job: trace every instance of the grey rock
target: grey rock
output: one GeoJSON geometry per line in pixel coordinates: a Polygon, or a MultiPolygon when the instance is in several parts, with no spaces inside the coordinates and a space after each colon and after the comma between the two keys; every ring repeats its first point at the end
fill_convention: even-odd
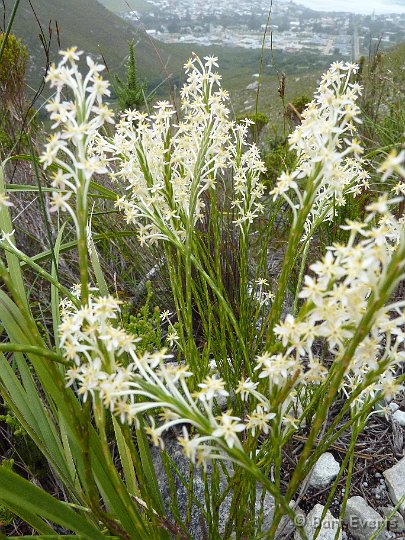
{"type": "Polygon", "coordinates": [[[259,85],[258,81],[255,81],[246,86],[246,90],[257,90],[259,85]]]}
{"type": "MultiPolygon", "coordinates": [[[[388,530],[395,532],[401,532],[405,531],[405,523],[404,519],[399,512],[395,512],[391,517],[388,522],[388,530]]],[[[390,516],[394,509],[393,507],[381,507],[381,511],[385,519],[390,516]]]]}
{"type": "Polygon", "coordinates": [[[263,512],[260,530],[261,533],[268,532],[270,529],[273,521],[275,504],[273,496],[266,492],[262,504],[262,487],[257,488],[256,496],[255,509],[257,527],[259,515],[261,511],[263,512]]]}
{"type": "Polygon", "coordinates": [[[399,426],[405,427],[405,412],[401,410],[397,410],[393,413],[392,418],[401,425],[399,426]]]}
{"type": "Polygon", "coordinates": [[[378,499],[382,499],[387,498],[389,497],[387,489],[387,487],[384,480],[382,478],[375,488],[373,488],[373,492],[376,498],[378,499]]]}
{"type": "MultiPolygon", "coordinates": [[[[255,509],[256,533],[262,535],[270,530],[272,524],[274,513],[274,499],[268,492],[264,495],[264,499],[262,504],[262,488],[258,485],[256,493],[255,509]],[[261,512],[262,514],[260,526],[260,530],[258,530],[258,519],[261,512]]],[[[219,517],[218,530],[221,536],[223,536],[230,514],[232,499],[232,492],[225,497],[225,498],[219,509],[219,517]]]]}
{"type": "Polygon", "coordinates": [[[400,408],[398,404],[394,402],[391,402],[389,405],[389,409],[390,409],[392,413],[394,413],[400,408]]]}
{"type": "MultiPolygon", "coordinates": [[[[172,496],[168,479],[160,450],[155,447],[151,450],[153,463],[159,486],[169,519],[174,521],[170,506],[172,496]]],[[[256,493],[255,513],[257,528],[259,515],[262,511],[261,525],[260,530],[262,534],[269,530],[273,521],[274,509],[274,499],[269,493],[265,494],[262,508],[262,488],[258,485],[256,493]]],[[[164,439],[166,452],[185,481],[189,482],[190,462],[183,454],[176,438],[172,435],[167,435],[164,439]]],[[[209,534],[203,513],[197,504],[193,504],[190,521],[187,528],[191,538],[195,540],[209,540],[209,534]]],[[[172,474],[180,518],[185,521],[188,510],[188,487],[183,484],[176,472],[172,468],[172,474]]],[[[193,493],[201,507],[205,509],[205,485],[200,468],[194,468],[193,475],[193,493]]],[[[219,509],[218,532],[223,535],[229,518],[233,495],[231,490],[225,497],[219,509]]],[[[227,480],[224,474],[221,474],[219,490],[222,494],[227,486],[227,480]]],[[[207,465],[207,476],[209,480],[213,471],[212,466],[207,465]]],[[[225,463],[229,474],[232,475],[232,466],[225,463]]]]}
{"type": "MultiPolygon", "coordinates": [[[[353,536],[357,540],[367,540],[377,531],[384,521],[380,514],[371,507],[368,504],[365,499],[359,496],[355,496],[348,499],[344,517],[344,520],[353,536]]],[[[377,535],[376,540],[385,540],[387,537],[387,532],[385,528],[377,535]]]]}
{"type": "Polygon", "coordinates": [[[276,534],[276,538],[279,540],[290,540],[292,536],[296,530],[296,524],[304,525],[306,519],[305,512],[297,505],[296,501],[292,499],[289,504],[289,505],[293,510],[295,514],[294,521],[288,515],[284,515],[281,519],[276,534]]]}
{"type": "Polygon", "coordinates": [[[322,454],[314,466],[311,473],[309,483],[310,486],[315,489],[321,489],[327,487],[335,479],[339,472],[340,468],[339,464],[331,453],[327,452],[322,454]]]}
{"type": "MultiPolygon", "coordinates": [[[[313,539],[316,530],[320,522],[322,514],[324,510],[324,506],[317,503],[309,513],[305,521],[304,529],[309,540],[313,539]]],[[[323,521],[319,534],[317,537],[318,540],[334,540],[339,524],[338,519],[334,518],[330,511],[328,510],[323,521]]],[[[295,531],[294,540],[301,540],[301,537],[298,531],[295,531]]],[[[342,531],[339,532],[338,540],[342,540],[342,531]]]]}
{"type": "MultiPolygon", "coordinates": [[[[391,500],[396,506],[405,494],[405,456],[395,465],[391,468],[387,470],[383,473],[389,493],[391,500]]],[[[405,518],[405,502],[403,502],[400,507],[400,511],[405,518]]]]}
{"type": "Polygon", "coordinates": [[[222,396],[216,396],[215,400],[218,407],[221,411],[226,411],[228,408],[228,399],[226,396],[222,396]]]}
{"type": "MultiPolygon", "coordinates": [[[[173,518],[170,508],[172,497],[169,483],[160,451],[157,447],[151,449],[153,463],[159,487],[168,515],[169,520],[173,518]]],[[[165,439],[165,450],[173,462],[184,479],[188,482],[189,476],[190,461],[183,455],[180,447],[174,437],[167,436],[165,439]]],[[[191,516],[188,528],[191,537],[203,540],[208,539],[208,532],[203,515],[201,511],[195,503],[191,512],[191,516]]],[[[187,514],[188,496],[188,490],[183,484],[176,473],[172,471],[173,477],[174,485],[177,496],[178,511],[182,520],[185,520],[187,514]]],[[[193,491],[194,495],[200,504],[204,505],[205,500],[204,491],[204,483],[202,479],[200,470],[196,470],[193,479],[193,491]]]]}

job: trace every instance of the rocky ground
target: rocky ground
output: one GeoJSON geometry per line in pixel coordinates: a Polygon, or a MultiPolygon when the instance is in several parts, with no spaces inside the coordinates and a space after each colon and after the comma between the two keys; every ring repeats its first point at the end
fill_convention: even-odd
{"type": "MultiPolygon", "coordinates": [[[[344,514],[343,528],[337,540],[389,540],[405,538],[405,501],[396,512],[394,508],[405,494],[405,459],[404,454],[405,402],[389,404],[387,416],[377,411],[370,419],[356,446],[352,480],[344,514]],[[384,529],[377,535],[373,536],[382,524],[384,529]]],[[[329,494],[332,483],[336,478],[348,447],[347,435],[341,437],[328,452],[322,455],[304,484],[303,488],[295,502],[298,514],[310,540],[312,539],[329,494]]],[[[189,477],[190,462],[183,456],[173,433],[166,441],[166,451],[178,473],[173,475],[178,500],[180,516],[185,517],[187,512],[187,488],[180,479],[180,475],[185,479],[189,477]]],[[[317,539],[322,540],[334,540],[338,523],[337,518],[344,503],[346,477],[344,473],[317,539]]],[[[198,505],[193,506],[188,533],[196,540],[210,540],[198,505]]],[[[297,434],[285,457],[285,478],[288,479],[306,436],[297,434]]],[[[154,461],[160,486],[165,501],[170,500],[170,490],[163,462],[159,451],[154,449],[154,461]]],[[[267,493],[264,508],[263,532],[270,529],[272,521],[274,506],[273,498],[267,493]]],[[[193,489],[197,502],[204,506],[204,483],[200,473],[197,469],[194,473],[193,489]]],[[[227,495],[220,508],[219,516],[219,529],[222,535],[229,515],[231,496],[227,495]]],[[[291,522],[286,521],[279,537],[284,540],[299,540],[299,536],[291,522]]],[[[226,484],[225,479],[220,488],[225,489],[226,484]]],[[[258,501],[262,491],[258,488],[258,501]]]]}

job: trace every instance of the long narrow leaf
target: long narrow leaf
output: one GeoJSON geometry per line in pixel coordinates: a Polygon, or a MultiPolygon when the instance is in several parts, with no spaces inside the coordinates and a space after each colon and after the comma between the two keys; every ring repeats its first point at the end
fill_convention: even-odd
{"type": "MultiPolygon", "coordinates": [[[[42,453],[51,465],[54,470],[59,476],[71,493],[75,492],[75,485],[71,480],[72,476],[67,466],[65,455],[60,445],[58,438],[47,411],[40,401],[38,396],[34,396],[32,392],[28,394],[13,371],[4,355],[0,353],[0,392],[9,407],[42,453]]],[[[78,494],[76,498],[80,501],[78,494]]],[[[20,357],[20,364],[23,362],[20,357]]]]}
{"type": "MultiPolygon", "coordinates": [[[[13,284],[19,295],[22,302],[24,302],[26,308],[28,309],[28,302],[26,296],[22,274],[19,262],[14,254],[7,252],[6,257],[8,267],[13,284]]],[[[10,241],[14,243],[13,227],[8,207],[5,205],[0,205],[0,230],[9,235],[10,241]]],[[[3,164],[0,164],[0,193],[5,195],[4,172],[3,164]]]]}
{"type": "Polygon", "coordinates": [[[26,509],[23,509],[9,502],[7,505],[7,509],[17,516],[21,516],[24,515],[24,521],[31,526],[34,530],[38,532],[42,535],[53,535],[50,537],[55,538],[55,532],[53,528],[40,517],[30,512],[26,509]]]}
{"type": "Polygon", "coordinates": [[[142,420],[140,419],[141,426],[136,429],[136,437],[143,469],[143,472],[147,479],[148,483],[148,490],[156,506],[156,509],[162,516],[164,512],[164,506],[157,480],[150,452],[150,448],[142,424],[142,420]]]}
{"type": "Polygon", "coordinates": [[[127,488],[130,494],[135,495],[139,495],[139,490],[137,485],[136,476],[135,470],[133,462],[131,458],[131,454],[129,449],[122,434],[121,427],[115,418],[113,416],[113,423],[117,444],[121,462],[126,482],[127,488]]]}
{"type": "MultiPolygon", "coordinates": [[[[59,289],[53,284],[51,284],[51,306],[53,326],[53,333],[56,345],[58,348],[59,340],[59,331],[58,331],[60,322],[59,301],[59,289]]],[[[56,281],[58,277],[58,269],[60,248],[65,227],[66,223],[64,223],[60,229],[54,247],[54,259],[52,262],[51,276],[56,281]]]]}
{"type": "MultiPolygon", "coordinates": [[[[116,231],[96,234],[92,237],[94,241],[121,238],[136,237],[137,235],[136,231],[132,230],[127,230],[123,231],[116,231]]],[[[51,257],[51,250],[47,250],[32,257],[31,256],[31,261],[38,263],[46,260],[51,257]]],[[[65,252],[77,248],[77,242],[78,241],[74,240],[61,245],[60,248],[60,254],[65,252]]],[[[21,265],[23,269],[28,264],[22,260],[21,265]]]]}
{"type": "Polygon", "coordinates": [[[38,516],[51,521],[71,531],[93,540],[100,540],[104,539],[103,534],[94,527],[84,518],[78,513],[73,510],[66,504],[59,501],[44,491],[13,472],[5,469],[0,468],[0,499],[6,507],[9,503],[14,509],[19,508],[20,517],[24,520],[28,518],[28,514],[38,516]]]}

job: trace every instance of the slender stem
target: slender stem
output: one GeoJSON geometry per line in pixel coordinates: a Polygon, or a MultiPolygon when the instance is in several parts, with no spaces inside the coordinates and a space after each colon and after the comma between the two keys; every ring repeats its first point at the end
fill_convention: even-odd
{"type": "Polygon", "coordinates": [[[81,301],[83,305],[87,305],[89,297],[88,272],[88,264],[87,235],[87,231],[88,209],[86,203],[84,188],[82,181],[78,191],[76,207],[78,224],[78,243],[79,263],[81,290],[81,301]]]}
{"type": "MultiPolygon", "coordinates": [[[[263,63],[265,48],[267,34],[272,14],[273,0],[270,0],[269,8],[262,39],[260,60],[259,69],[258,85],[256,93],[255,104],[255,114],[257,118],[258,112],[259,98],[261,86],[261,82],[263,67],[263,63]]],[[[254,128],[254,142],[257,143],[257,126],[255,121],[254,128]]]]}
{"type": "Polygon", "coordinates": [[[8,39],[18,8],[21,0],[16,0],[5,32],[3,36],[3,39],[0,48],[0,62],[3,55],[8,39]]]}
{"type": "Polygon", "coordinates": [[[302,208],[298,214],[296,222],[292,226],[290,231],[286,253],[284,259],[280,278],[279,278],[277,291],[275,296],[267,323],[267,330],[266,344],[269,348],[274,342],[275,337],[273,333],[273,329],[280,317],[285,296],[288,284],[290,280],[290,275],[296,260],[297,252],[297,248],[302,237],[305,222],[312,206],[313,194],[313,180],[309,179],[307,186],[307,190],[302,208]]]}
{"type": "Polygon", "coordinates": [[[293,308],[293,315],[296,316],[298,307],[299,292],[300,292],[302,282],[305,269],[306,262],[309,250],[309,248],[310,244],[309,239],[305,242],[305,245],[302,257],[299,276],[298,279],[297,284],[294,301],[293,308]]]}

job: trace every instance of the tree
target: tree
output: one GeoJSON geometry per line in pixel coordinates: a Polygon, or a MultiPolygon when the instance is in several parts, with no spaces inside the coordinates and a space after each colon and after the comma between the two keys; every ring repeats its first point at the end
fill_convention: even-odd
{"type": "Polygon", "coordinates": [[[147,81],[139,81],[134,51],[134,41],[129,41],[129,58],[126,67],[126,81],[123,81],[117,74],[115,78],[115,91],[117,95],[120,110],[131,109],[139,109],[146,101],[145,91],[147,87],[147,81]]]}

